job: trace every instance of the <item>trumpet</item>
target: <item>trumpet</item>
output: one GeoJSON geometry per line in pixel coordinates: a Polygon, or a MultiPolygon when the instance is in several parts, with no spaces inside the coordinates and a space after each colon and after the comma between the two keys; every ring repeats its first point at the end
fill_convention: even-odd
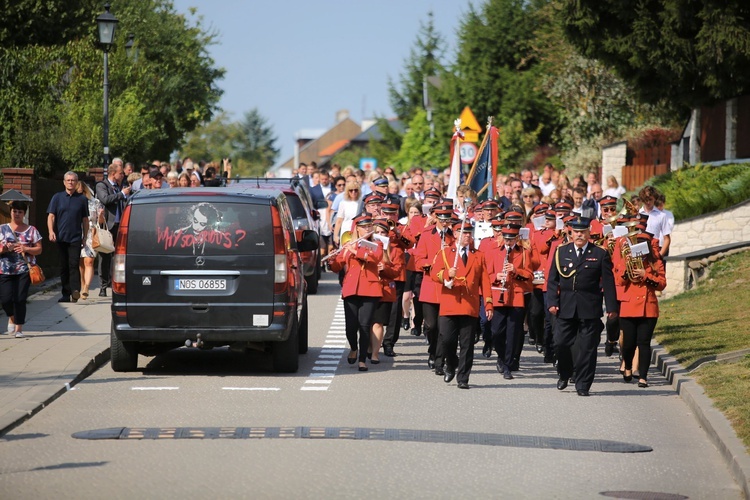
{"type": "Polygon", "coordinates": [[[340,247],[327,255],[321,259],[321,263],[325,262],[329,259],[339,254],[347,245],[351,243],[353,244],[363,240],[369,239],[374,233],[373,231],[369,232],[365,235],[359,238],[352,240],[353,236],[351,231],[345,231],[341,236],[340,243],[340,247]]]}

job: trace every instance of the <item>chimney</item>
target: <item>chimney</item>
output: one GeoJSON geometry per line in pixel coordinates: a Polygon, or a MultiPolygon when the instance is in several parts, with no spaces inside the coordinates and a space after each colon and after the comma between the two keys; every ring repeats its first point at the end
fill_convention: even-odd
{"type": "Polygon", "coordinates": [[[349,118],[349,112],[347,109],[343,109],[336,112],[335,120],[336,118],[336,123],[339,123],[348,118],[349,118]]]}

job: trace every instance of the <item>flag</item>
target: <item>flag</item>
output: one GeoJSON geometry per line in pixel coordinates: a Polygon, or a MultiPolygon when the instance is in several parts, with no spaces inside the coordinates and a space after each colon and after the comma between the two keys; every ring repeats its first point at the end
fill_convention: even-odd
{"type": "Polygon", "coordinates": [[[457,197],[457,189],[460,183],[461,170],[460,149],[460,143],[461,133],[458,129],[454,134],[452,140],[452,157],[450,177],[446,195],[446,197],[455,201],[457,197]]]}
{"type": "Polygon", "coordinates": [[[467,183],[477,194],[477,201],[482,201],[494,198],[495,181],[498,157],[498,151],[497,147],[499,133],[496,127],[490,126],[488,131],[483,140],[477,157],[467,178],[467,183]]]}

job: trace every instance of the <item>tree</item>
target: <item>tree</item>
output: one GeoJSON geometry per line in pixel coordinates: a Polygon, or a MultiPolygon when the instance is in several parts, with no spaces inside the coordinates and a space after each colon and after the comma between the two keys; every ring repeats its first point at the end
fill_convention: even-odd
{"type": "Polygon", "coordinates": [[[750,4],[742,0],[644,0],[637,2],[623,2],[619,0],[562,0],[562,21],[566,36],[584,56],[597,59],[610,66],[648,103],[657,103],[663,100],[687,109],[715,100],[730,98],[750,91],[750,74],[746,70],[750,62],[750,4]]]}
{"type": "Polygon", "coordinates": [[[431,138],[426,112],[421,109],[416,112],[414,118],[410,121],[408,129],[403,138],[402,144],[398,153],[393,159],[394,166],[401,172],[415,166],[426,168],[446,168],[450,162],[448,155],[448,141],[437,138],[431,138]]]}
{"type": "Polygon", "coordinates": [[[272,127],[267,124],[267,120],[262,116],[256,107],[250,111],[245,113],[243,121],[238,123],[238,135],[234,144],[236,155],[244,160],[249,164],[255,166],[264,172],[273,165],[279,155],[279,150],[275,143],[277,139],[274,135],[272,127]]]}
{"type": "Polygon", "coordinates": [[[434,27],[433,13],[429,11],[426,23],[420,23],[420,29],[415,44],[404,64],[404,71],[399,77],[398,87],[389,76],[388,83],[388,90],[391,107],[399,118],[407,122],[411,121],[418,109],[423,109],[424,81],[427,76],[439,75],[444,69],[441,60],[445,51],[445,41],[443,37],[434,27]]]}

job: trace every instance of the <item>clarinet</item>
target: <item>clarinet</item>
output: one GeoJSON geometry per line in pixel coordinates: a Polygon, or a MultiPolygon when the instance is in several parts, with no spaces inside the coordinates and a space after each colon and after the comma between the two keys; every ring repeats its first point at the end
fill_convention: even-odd
{"type": "Polygon", "coordinates": [[[507,283],[507,273],[505,270],[509,259],[509,251],[506,246],[506,254],[504,258],[503,267],[502,265],[503,271],[503,277],[500,282],[500,286],[499,290],[500,292],[499,303],[504,305],[505,299],[504,301],[505,294],[507,291],[506,285],[507,283]]]}

